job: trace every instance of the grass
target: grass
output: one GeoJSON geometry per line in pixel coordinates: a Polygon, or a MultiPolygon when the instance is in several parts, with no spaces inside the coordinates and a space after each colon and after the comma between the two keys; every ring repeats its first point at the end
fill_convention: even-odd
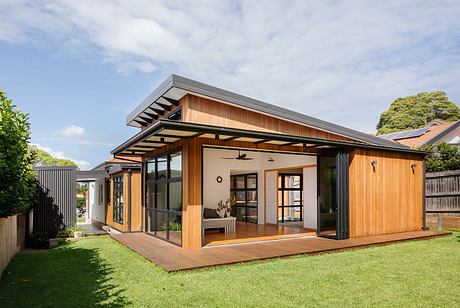
{"type": "Polygon", "coordinates": [[[460,232],[450,236],[428,240],[414,241],[364,249],[314,256],[301,256],[175,273],[168,273],[106,236],[93,237],[70,242],[46,252],[19,253],[5,270],[0,281],[0,307],[42,307],[133,306],[140,307],[217,306],[247,306],[251,307],[266,306],[421,306],[458,307],[460,299],[460,232]]]}

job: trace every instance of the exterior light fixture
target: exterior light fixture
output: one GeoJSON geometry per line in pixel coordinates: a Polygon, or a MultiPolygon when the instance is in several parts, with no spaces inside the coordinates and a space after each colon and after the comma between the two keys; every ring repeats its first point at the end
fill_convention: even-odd
{"type": "Polygon", "coordinates": [[[414,172],[417,165],[416,163],[411,163],[410,167],[411,167],[414,172]]]}
{"type": "Polygon", "coordinates": [[[374,173],[376,168],[377,162],[376,160],[372,160],[371,163],[374,173]]]}

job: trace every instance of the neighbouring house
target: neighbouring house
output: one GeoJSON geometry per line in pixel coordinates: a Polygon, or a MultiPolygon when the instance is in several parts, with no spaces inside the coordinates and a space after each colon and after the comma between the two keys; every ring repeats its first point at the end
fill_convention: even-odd
{"type": "Polygon", "coordinates": [[[402,131],[381,135],[379,137],[397,142],[412,148],[417,148],[426,145],[432,145],[444,142],[457,145],[460,144],[460,121],[450,122],[446,122],[439,120],[434,120],[424,127],[416,129],[402,131]]]}
{"type": "Polygon", "coordinates": [[[338,239],[356,238],[384,234],[420,230],[424,227],[424,152],[413,150],[399,143],[373,136],[176,75],[171,75],[127,116],[127,125],[139,128],[139,132],[112,150],[113,157],[141,157],[140,163],[135,166],[114,166],[110,172],[110,199],[107,205],[106,223],[123,232],[143,232],[186,248],[193,249],[207,245],[310,235],[338,239]]]}
{"type": "MultiPolygon", "coordinates": [[[[117,157],[102,163],[88,171],[77,171],[77,181],[88,183],[87,204],[88,208],[86,214],[87,221],[99,228],[106,225],[123,232],[140,231],[141,224],[139,215],[141,210],[140,187],[140,164],[142,160],[140,157],[117,157]],[[114,192],[116,199],[121,195],[132,197],[127,200],[128,206],[124,207],[124,214],[122,206],[113,206],[114,211],[108,211],[110,201],[112,194],[111,179],[114,184],[114,192]],[[130,207],[133,209],[133,219],[131,219],[130,207]]],[[[123,205],[123,199],[117,201],[123,205]]]]}

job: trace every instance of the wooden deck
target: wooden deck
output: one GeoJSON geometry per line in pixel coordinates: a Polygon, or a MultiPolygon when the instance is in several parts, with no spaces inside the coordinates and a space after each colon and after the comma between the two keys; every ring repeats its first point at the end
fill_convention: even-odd
{"type": "Polygon", "coordinates": [[[112,234],[113,238],[130,248],[169,272],[192,269],[211,266],[244,262],[255,260],[289,256],[301,254],[313,254],[350,249],[416,239],[423,239],[452,234],[447,232],[427,231],[414,231],[346,240],[337,240],[314,237],[276,240],[209,247],[192,250],[184,249],[143,233],[112,234]]]}

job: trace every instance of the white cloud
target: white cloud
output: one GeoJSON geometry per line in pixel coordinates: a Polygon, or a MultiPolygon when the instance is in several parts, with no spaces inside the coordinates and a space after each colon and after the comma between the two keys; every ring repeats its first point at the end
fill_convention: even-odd
{"type": "Polygon", "coordinates": [[[293,1],[286,5],[285,1],[155,1],[147,0],[125,1],[30,1],[13,2],[0,0],[0,40],[7,42],[41,42],[44,37],[60,42],[74,55],[78,50],[82,57],[90,57],[114,65],[119,72],[169,73],[175,72],[315,116],[366,131],[373,129],[380,113],[397,97],[437,89],[446,90],[451,98],[460,102],[460,88],[456,85],[460,77],[460,1],[293,1]]]}
{"type": "Polygon", "coordinates": [[[51,148],[37,144],[31,144],[31,146],[35,147],[48,153],[54,157],[60,159],[65,159],[70,160],[76,163],[80,169],[81,170],[87,170],[90,168],[90,164],[88,161],[84,160],[77,159],[66,156],[63,151],[56,151],[51,149],[51,148]]]}
{"type": "Polygon", "coordinates": [[[59,135],[66,137],[80,137],[84,135],[85,133],[85,129],[82,127],[73,124],[58,130],[59,135]]]}

